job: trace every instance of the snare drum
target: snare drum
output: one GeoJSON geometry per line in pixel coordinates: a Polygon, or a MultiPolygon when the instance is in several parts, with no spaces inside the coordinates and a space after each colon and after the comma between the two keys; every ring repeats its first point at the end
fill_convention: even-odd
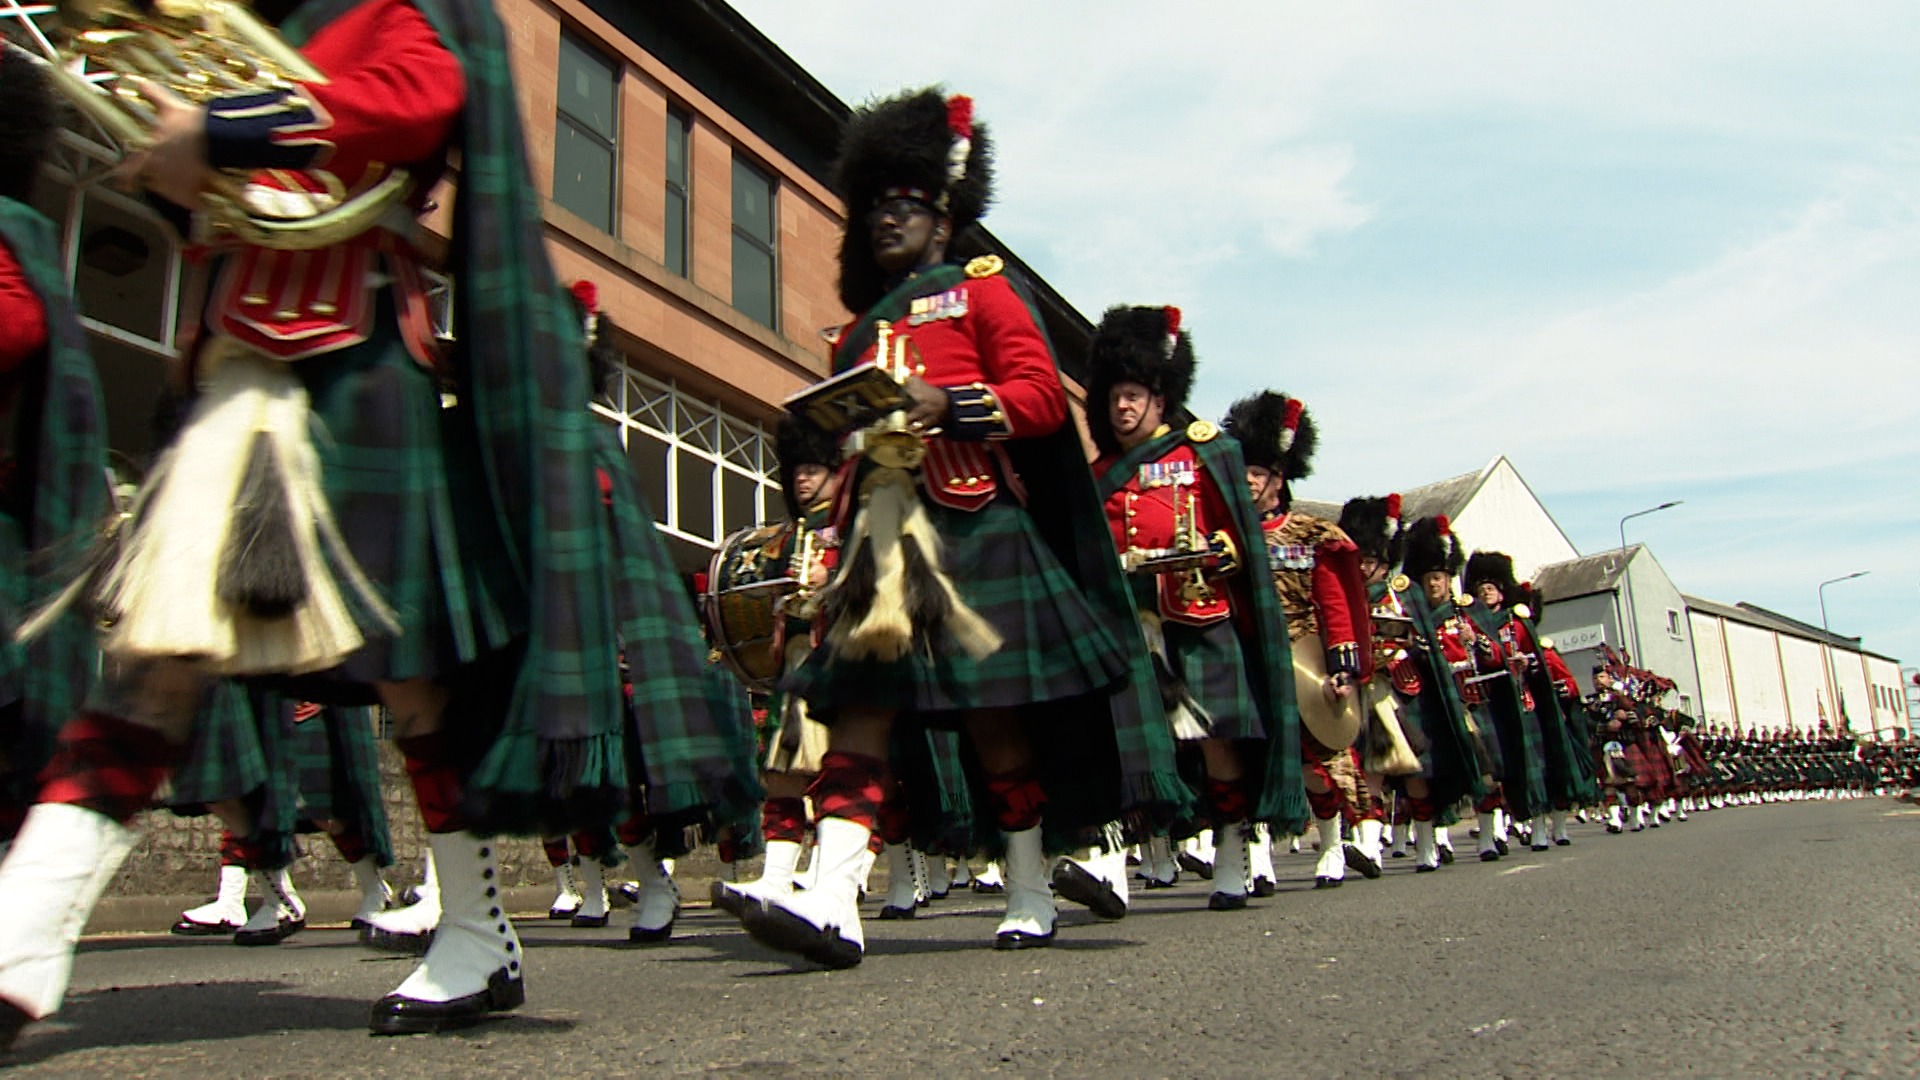
{"type": "Polygon", "coordinates": [[[800,584],[789,575],[786,560],[781,557],[792,529],[789,522],[743,528],[728,536],[711,560],[700,608],[714,647],[734,675],[753,693],[770,693],[782,671],[782,659],[779,647],[782,601],[798,590],[800,584]]]}

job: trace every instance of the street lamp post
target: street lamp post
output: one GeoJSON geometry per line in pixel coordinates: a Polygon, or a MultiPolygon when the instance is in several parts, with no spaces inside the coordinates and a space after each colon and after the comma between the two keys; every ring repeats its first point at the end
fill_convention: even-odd
{"type": "Polygon", "coordinates": [[[1631,639],[1631,650],[1634,662],[1644,664],[1645,660],[1641,657],[1636,615],[1634,609],[1630,568],[1624,526],[1627,521],[1673,508],[1683,504],[1683,500],[1672,500],[1654,507],[1628,514],[1621,518],[1619,524],[1619,533],[1622,564],[1622,579],[1625,592],[1627,611],[1626,618],[1631,639]]]}
{"type": "MultiPolygon", "coordinates": [[[[1837,687],[1837,679],[1831,653],[1831,641],[1823,638],[1822,649],[1829,701],[1831,702],[1835,713],[1834,721],[1837,728],[1842,719],[1837,687]]],[[[1821,582],[1817,589],[1822,618],[1822,630],[1830,640],[1831,633],[1823,590],[1830,585],[1866,576],[1870,571],[1862,570],[1821,582]]]]}

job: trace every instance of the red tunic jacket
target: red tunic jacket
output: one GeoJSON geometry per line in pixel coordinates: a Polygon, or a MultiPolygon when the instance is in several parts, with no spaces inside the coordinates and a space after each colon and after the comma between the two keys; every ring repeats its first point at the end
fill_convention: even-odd
{"type": "MultiPolygon", "coordinates": [[[[1192,446],[1183,440],[1155,462],[1143,464],[1127,482],[1108,496],[1104,507],[1117,550],[1123,554],[1131,550],[1165,552],[1178,547],[1176,517],[1189,513],[1203,545],[1229,537],[1230,509],[1216,479],[1204,468],[1192,446]]],[[[1233,608],[1226,587],[1213,588],[1208,596],[1190,597],[1182,595],[1191,573],[1165,573],[1155,576],[1159,615],[1168,620],[1200,626],[1230,618],[1233,608]]],[[[1216,581],[1236,571],[1237,557],[1232,555],[1219,568],[1203,572],[1207,580],[1216,581]]],[[[1094,462],[1095,475],[1104,474],[1113,462],[1109,457],[1094,462]]]]}
{"type": "MultiPolygon", "coordinates": [[[[443,171],[448,143],[465,100],[465,81],[457,59],[444,47],[423,14],[406,0],[365,0],[318,31],[301,51],[330,81],[299,86],[293,91],[230,96],[209,103],[206,129],[208,162],[218,168],[258,170],[249,184],[268,194],[358,189],[376,182],[397,165],[414,174],[413,209],[425,204],[426,190],[443,171]]],[[[207,326],[281,359],[298,359],[357,344],[370,336],[382,271],[391,279],[404,337],[420,361],[433,362],[432,334],[418,262],[399,235],[377,228],[338,246],[301,253],[234,245],[209,296],[207,326]]]]}

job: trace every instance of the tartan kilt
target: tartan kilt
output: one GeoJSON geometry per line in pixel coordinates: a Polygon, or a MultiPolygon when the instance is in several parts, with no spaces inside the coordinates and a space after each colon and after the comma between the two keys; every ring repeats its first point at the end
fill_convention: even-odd
{"type": "Polygon", "coordinates": [[[212,803],[244,797],[265,788],[273,774],[255,710],[256,703],[244,685],[234,680],[219,680],[207,688],[181,761],[170,777],[170,789],[162,801],[176,815],[189,817],[208,814],[212,803]]]}
{"type": "Polygon", "coordinates": [[[1239,637],[1231,618],[1200,626],[1166,620],[1162,625],[1169,667],[1211,719],[1210,738],[1267,739],[1267,734],[1252,690],[1239,637]]]}
{"type": "MultiPolygon", "coordinates": [[[[1118,686],[1128,675],[1128,661],[1113,633],[1098,622],[1088,601],[1037,531],[1029,512],[1005,492],[974,512],[959,511],[929,501],[922,492],[921,501],[943,542],[942,561],[960,598],[1002,635],[1004,642],[998,651],[978,661],[950,643],[921,640],[899,661],[841,659],[829,642],[816,649],[803,666],[783,680],[783,688],[804,697],[816,717],[830,726],[838,709],[860,707],[915,713],[938,726],[958,721],[941,717],[971,710],[1041,704],[1101,692],[1118,686]]],[[[1043,710],[1029,710],[1033,723],[1045,724],[1043,710]]]]}
{"type": "Polygon", "coordinates": [[[755,850],[762,790],[757,779],[757,740],[746,691],[709,656],[689,594],[678,575],[613,433],[608,430],[596,446],[595,463],[610,481],[608,516],[617,573],[613,588],[620,645],[631,680],[625,740],[631,805],[666,830],[691,828],[711,834],[724,826],[734,831],[744,853],[755,850]]]}
{"type": "Polygon", "coordinates": [[[303,823],[334,820],[363,838],[378,867],[392,866],[394,853],[379,772],[374,709],[362,707],[323,707],[318,715],[294,726],[294,750],[300,818],[303,823]]]}
{"type": "MultiPolygon", "coordinates": [[[[818,774],[829,745],[830,734],[827,728],[811,717],[803,700],[792,694],[776,691],[769,700],[763,749],[760,757],[763,771],[808,776],[818,774]]],[[[811,649],[808,626],[789,619],[783,671],[797,670],[811,649]]]]}
{"type": "Polygon", "coordinates": [[[1623,744],[1628,766],[1634,778],[1634,786],[1642,790],[1651,799],[1663,799],[1676,793],[1670,755],[1666,751],[1663,740],[1656,734],[1651,738],[1635,738],[1623,744]]]}
{"type": "MultiPolygon", "coordinates": [[[[463,520],[459,506],[471,514],[491,505],[471,454],[453,452],[436,376],[421,366],[401,340],[385,290],[370,339],[364,343],[290,364],[309,394],[322,487],[349,552],[391,610],[400,629],[396,635],[370,628],[366,644],[335,670],[295,681],[291,696],[322,702],[372,704],[371,683],[444,674],[505,646],[526,628],[510,624],[505,613],[524,605],[496,592],[518,579],[491,524],[463,520]]],[[[362,628],[378,626],[349,590],[343,592],[362,628]]]]}

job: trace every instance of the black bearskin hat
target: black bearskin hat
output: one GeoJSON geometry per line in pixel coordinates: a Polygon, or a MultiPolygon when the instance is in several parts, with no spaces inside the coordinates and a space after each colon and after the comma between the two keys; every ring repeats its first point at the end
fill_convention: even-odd
{"type": "Polygon", "coordinates": [[[1301,401],[1279,392],[1268,390],[1234,402],[1223,421],[1225,432],[1241,444],[1246,464],[1278,472],[1289,485],[1310,475],[1317,435],[1312,420],[1301,401]]]}
{"type": "Polygon", "coordinates": [[[0,44],[0,196],[29,203],[43,161],[48,159],[59,118],[55,98],[48,79],[35,61],[0,44]]]}
{"type": "Polygon", "coordinates": [[[1464,577],[1464,586],[1471,592],[1482,583],[1492,583],[1501,591],[1504,604],[1509,606],[1526,601],[1514,577],[1513,561],[1510,555],[1495,551],[1475,551],[1467,560],[1464,577]]]}
{"type": "Polygon", "coordinates": [[[1182,412],[1192,385],[1196,364],[1190,334],[1180,327],[1180,309],[1172,307],[1119,306],[1111,307],[1104,315],[1091,342],[1089,358],[1088,423],[1095,445],[1102,454],[1118,453],[1119,447],[1112,431],[1108,400],[1113,386],[1126,382],[1137,383],[1165,399],[1165,419],[1172,423],[1182,412]]]}
{"type": "Polygon", "coordinates": [[[775,444],[784,499],[792,519],[799,520],[808,508],[799,505],[795,492],[794,471],[801,465],[817,465],[832,469],[838,464],[840,457],[836,438],[789,414],[781,417],[775,432],[775,444]]]}
{"type": "Polygon", "coordinates": [[[931,87],[865,105],[848,118],[830,184],[845,206],[847,221],[840,254],[840,300],[851,312],[863,312],[883,295],[887,277],[874,261],[864,215],[890,193],[922,198],[952,220],[950,246],[983,215],[991,199],[992,165],[991,146],[986,125],[972,120],[972,99],[958,95],[947,97],[939,88],[931,87]]]}
{"type": "Polygon", "coordinates": [[[1419,519],[1406,530],[1402,566],[1402,572],[1417,582],[1427,573],[1438,570],[1452,575],[1460,570],[1464,560],[1464,555],[1458,538],[1452,534],[1450,524],[1445,515],[1419,519]]]}
{"type": "Polygon", "coordinates": [[[1358,547],[1363,555],[1370,556],[1389,566],[1398,563],[1405,545],[1405,532],[1399,527],[1399,496],[1393,495],[1386,497],[1359,497],[1348,501],[1342,508],[1338,525],[1358,547]]]}

